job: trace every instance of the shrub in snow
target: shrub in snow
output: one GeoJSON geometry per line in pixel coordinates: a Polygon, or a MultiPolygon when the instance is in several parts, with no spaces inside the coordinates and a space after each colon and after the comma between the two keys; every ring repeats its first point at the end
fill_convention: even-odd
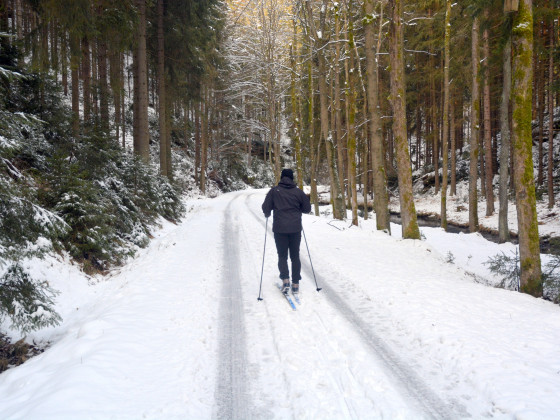
{"type": "Polygon", "coordinates": [[[448,253],[446,255],[446,263],[453,264],[455,263],[455,257],[452,252],[448,251],[448,253]]]}
{"type": "MultiPolygon", "coordinates": [[[[148,245],[149,229],[161,216],[174,221],[182,216],[184,210],[179,191],[167,179],[159,175],[157,169],[143,163],[121,148],[116,140],[94,126],[85,127],[79,138],[72,135],[71,124],[71,110],[63,104],[61,92],[54,82],[43,76],[5,69],[0,65],[0,263],[18,260],[40,250],[34,245],[40,237],[41,249],[52,249],[51,243],[66,249],[87,268],[102,270],[110,264],[119,263],[138,248],[148,245]]],[[[18,68],[15,58],[10,68],[18,68]]]]}
{"type": "Polygon", "coordinates": [[[35,256],[40,256],[46,251],[50,249],[52,243],[58,244],[60,238],[64,236],[68,229],[67,225],[53,213],[33,203],[24,196],[20,196],[14,189],[7,180],[0,176],[0,262],[10,260],[18,260],[35,256]]]}
{"type": "Polygon", "coordinates": [[[23,333],[53,325],[59,325],[61,318],[54,309],[53,297],[58,294],[45,283],[34,279],[17,263],[10,266],[4,275],[0,279],[0,322],[7,316],[11,319],[12,328],[17,329],[23,333]]]}
{"type": "MultiPolygon", "coordinates": [[[[520,259],[516,249],[514,256],[508,256],[503,252],[492,257],[484,264],[488,266],[491,272],[500,276],[502,280],[499,286],[508,289],[515,290],[519,290],[520,286],[520,259]]],[[[552,258],[543,267],[542,273],[543,283],[543,297],[556,303],[560,303],[560,255],[552,255],[552,258]]]]}
{"type": "Polygon", "coordinates": [[[556,303],[560,303],[560,255],[553,255],[551,260],[544,266],[543,273],[543,295],[545,298],[555,302],[556,303]]]}
{"type": "Polygon", "coordinates": [[[519,256],[516,249],[515,255],[511,257],[502,252],[490,258],[483,264],[488,266],[489,270],[493,273],[501,277],[500,287],[512,290],[519,290],[520,286],[520,265],[519,256]]]}

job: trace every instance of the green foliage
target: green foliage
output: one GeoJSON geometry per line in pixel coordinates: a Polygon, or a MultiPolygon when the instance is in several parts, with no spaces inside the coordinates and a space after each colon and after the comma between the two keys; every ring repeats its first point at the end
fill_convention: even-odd
{"type": "Polygon", "coordinates": [[[66,249],[76,258],[85,262],[87,267],[102,270],[134,253],[135,247],[144,247],[148,242],[148,229],[160,216],[175,221],[185,212],[178,191],[154,169],[141,163],[120,148],[112,139],[93,129],[78,140],[70,135],[70,111],[62,103],[60,93],[52,81],[17,69],[3,72],[0,81],[0,168],[4,169],[0,173],[0,261],[15,261],[37,255],[54,245],[66,249]]]}
{"type": "Polygon", "coordinates": [[[41,193],[41,200],[56,212],[71,228],[68,238],[68,249],[74,257],[87,261],[93,269],[104,270],[112,263],[120,263],[127,256],[134,253],[132,246],[143,247],[148,244],[148,229],[159,216],[172,220],[177,220],[185,213],[179,194],[166,178],[161,177],[155,170],[124,152],[113,142],[102,137],[93,135],[85,138],[71,149],[65,148],[60,153],[51,157],[51,171],[46,178],[50,187],[41,193]]]}
{"type": "Polygon", "coordinates": [[[552,255],[552,258],[545,264],[543,272],[543,295],[545,298],[555,302],[556,303],[560,303],[560,255],[552,255]]]}
{"type": "Polygon", "coordinates": [[[17,260],[34,256],[39,256],[49,249],[52,243],[59,244],[59,239],[65,235],[69,227],[63,221],[52,212],[34,204],[24,196],[18,196],[18,191],[4,178],[0,176],[0,262],[8,260],[17,260]]]}
{"type": "Polygon", "coordinates": [[[518,291],[520,287],[520,264],[519,255],[516,248],[516,251],[513,257],[511,257],[502,252],[490,258],[483,264],[488,266],[489,270],[493,273],[501,277],[500,287],[518,291]]]}
{"type": "Polygon", "coordinates": [[[32,278],[27,271],[18,264],[12,264],[0,279],[0,322],[7,316],[11,319],[12,327],[17,329],[24,333],[45,327],[59,324],[61,319],[54,309],[54,303],[53,298],[57,293],[44,282],[40,282],[32,278]]]}

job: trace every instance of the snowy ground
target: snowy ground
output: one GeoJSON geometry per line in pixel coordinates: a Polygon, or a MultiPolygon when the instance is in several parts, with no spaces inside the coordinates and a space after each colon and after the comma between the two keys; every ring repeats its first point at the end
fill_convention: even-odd
{"type": "Polygon", "coordinates": [[[208,200],[189,201],[189,213],[179,225],[165,224],[147,250],[108,278],[88,279],[75,267],[54,258],[28,263],[35,274],[47,278],[53,287],[61,291],[58,305],[64,324],[32,334],[28,340],[50,340],[53,344],[41,355],[0,375],[0,418],[5,419],[236,419],[249,418],[382,419],[455,418],[554,419],[560,412],[560,306],[542,300],[480,284],[480,278],[495,284],[482,262],[501,251],[510,253],[514,245],[489,243],[477,234],[448,234],[438,229],[422,228],[426,241],[401,240],[397,225],[392,225],[392,237],[376,231],[372,219],[357,228],[322,217],[304,216],[304,226],[321,292],[317,291],[303,242],[302,306],[293,312],[274,285],[277,276],[274,243],[268,232],[261,302],[257,301],[266,223],[260,208],[266,190],[247,190],[208,200]],[[455,263],[447,262],[451,252],[455,263]]]}

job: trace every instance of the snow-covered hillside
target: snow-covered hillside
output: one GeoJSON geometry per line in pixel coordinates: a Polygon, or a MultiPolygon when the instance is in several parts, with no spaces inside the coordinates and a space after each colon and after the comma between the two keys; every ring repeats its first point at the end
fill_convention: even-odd
{"type": "Polygon", "coordinates": [[[268,231],[261,302],[258,298],[266,223],[260,208],[266,190],[248,190],[224,195],[212,200],[194,200],[187,203],[188,214],[179,225],[165,224],[147,249],[141,251],[136,259],[105,278],[87,279],[76,267],[54,258],[29,262],[30,270],[60,291],[57,308],[64,319],[62,325],[32,334],[28,340],[51,340],[51,346],[42,354],[0,375],[0,419],[128,419],[293,418],[342,419],[495,418],[554,419],[560,410],[560,306],[533,297],[480,284],[480,278],[495,283],[483,262],[499,252],[511,252],[513,244],[498,245],[485,241],[479,234],[448,234],[438,229],[422,228],[426,241],[400,240],[398,226],[392,225],[393,237],[376,231],[373,219],[357,228],[322,217],[304,216],[304,227],[320,292],[316,288],[304,241],[301,252],[303,261],[302,304],[293,312],[275,286],[277,275],[274,241],[268,231]]]}

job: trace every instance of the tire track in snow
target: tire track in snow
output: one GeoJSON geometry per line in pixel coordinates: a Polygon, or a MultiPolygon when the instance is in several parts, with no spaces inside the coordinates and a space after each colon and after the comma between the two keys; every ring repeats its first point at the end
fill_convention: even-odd
{"type": "MultiPolygon", "coordinates": [[[[363,341],[383,363],[392,375],[397,385],[408,398],[427,418],[444,419],[470,417],[460,406],[458,412],[449,404],[442,400],[408,364],[395,352],[389,347],[379,335],[374,332],[371,325],[363,320],[344,299],[331,288],[325,279],[315,273],[318,282],[323,291],[322,295],[326,297],[333,307],[352,325],[363,341]]],[[[313,275],[309,262],[302,258],[302,269],[311,280],[313,275]]],[[[265,225],[261,218],[248,206],[251,213],[263,226],[265,225]]],[[[248,200],[254,194],[247,196],[248,200]]]]}
{"type": "Polygon", "coordinates": [[[235,244],[239,235],[237,225],[232,218],[231,206],[235,199],[240,196],[236,196],[228,205],[225,211],[222,240],[224,269],[221,281],[222,283],[220,299],[219,328],[219,341],[218,368],[216,386],[217,419],[241,419],[248,418],[250,413],[247,389],[247,368],[243,303],[241,286],[239,250],[235,244]]]}

